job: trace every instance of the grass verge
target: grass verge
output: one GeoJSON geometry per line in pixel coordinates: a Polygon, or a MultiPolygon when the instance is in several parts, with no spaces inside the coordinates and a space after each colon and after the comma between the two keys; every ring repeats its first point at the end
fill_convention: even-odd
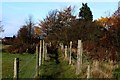
{"type": "Polygon", "coordinates": [[[19,60],[19,66],[20,64],[19,68],[20,72],[19,73],[19,78],[32,78],[33,77],[32,74],[35,70],[35,55],[33,54],[26,54],[28,53],[24,54],[16,54],[2,53],[2,78],[13,78],[13,71],[14,67],[13,69],[14,65],[13,67],[14,63],[13,65],[14,61],[14,58],[19,58],[20,62],[19,60]]]}

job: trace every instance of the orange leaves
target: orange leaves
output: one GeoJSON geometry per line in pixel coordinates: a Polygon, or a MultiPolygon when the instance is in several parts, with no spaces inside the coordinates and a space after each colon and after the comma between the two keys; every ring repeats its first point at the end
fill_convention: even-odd
{"type": "Polygon", "coordinates": [[[39,27],[34,27],[34,31],[36,35],[40,35],[42,32],[41,28],[39,27]]]}
{"type": "Polygon", "coordinates": [[[111,24],[111,18],[107,17],[102,17],[96,21],[100,22],[100,24],[102,24],[104,26],[110,24],[111,24]]]}
{"type": "Polygon", "coordinates": [[[113,17],[102,17],[96,21],[99,22],[103,27],[108,26],[112,26],[112,28],[116,28],[120,27],[119,25],[120,23],[120,18],[119,17],[115,17],[111,16],[113,17]]]}

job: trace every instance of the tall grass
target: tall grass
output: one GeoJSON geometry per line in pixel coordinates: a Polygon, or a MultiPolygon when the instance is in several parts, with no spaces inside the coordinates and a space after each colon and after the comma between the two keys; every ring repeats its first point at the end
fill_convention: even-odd
{"type": "Polygon", "coordinates": [[[115,78],[120,79],[120,63],[117,68],[114,70],[113,74],[115,78]]]}

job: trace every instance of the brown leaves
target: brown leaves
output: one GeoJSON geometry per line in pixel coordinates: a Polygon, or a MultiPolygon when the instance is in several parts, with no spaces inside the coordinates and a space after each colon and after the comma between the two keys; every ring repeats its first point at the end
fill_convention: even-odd
{"type": "Polygon", "coordinates": [[[36,26],[35,25],[34,30],[35,35],[40,35],[42,32],[41,28],[36,26]]]}

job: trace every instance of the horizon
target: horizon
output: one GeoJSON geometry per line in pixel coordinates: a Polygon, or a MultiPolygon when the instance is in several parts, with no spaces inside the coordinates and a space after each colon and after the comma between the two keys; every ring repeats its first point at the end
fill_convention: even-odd
{"type": "MultiPolygon", "coordinates": [[[[33,16],[33,20],[36,24],[37,22],[38,24],[39,20],[42,20],[48,15],[49,11],[56,10],[54,9],[62,10],[67,7],[70,6],[74,7],[75,5],[75,13],[73,13],[77,16],[79,12],[79,8],[83,7],[82,6],[82,2],[3,2],[2,5],[2,23],[4,26],[5,31],[3,32],[1,37],[12,37],[12,36],[17,34],[17,32],[20,28],[21,26],[25,24],[25,22],[28,18],[29,15],[32,15],[33,16]]],[[[95,20],[102,17],[110,16],[117,10],[118,6],[118,2],[88,2],[88,6],[89,6],[92,12],[93,16],[93,20],[95,20]]]]}

